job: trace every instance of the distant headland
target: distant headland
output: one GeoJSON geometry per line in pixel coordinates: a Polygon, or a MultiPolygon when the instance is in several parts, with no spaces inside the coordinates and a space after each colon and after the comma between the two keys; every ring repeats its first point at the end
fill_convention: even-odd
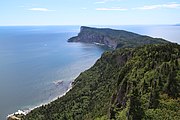
{"type": "Polygon", "coordinates": [[[83,26],[80,29],[80,33],[76,36],[69,39],[68,42],[76,42],[93,43],[107,46],[108,47],[113,49],[120,48],[127,48],[136,47],[142,45],[148,44],[163,43],[167,43],[167,41],[163,39],[159,38],[154,38],[147,36],[145,36],[130,32],[123,30],[116,30],[108,28],[95,28],[83,26]]]}

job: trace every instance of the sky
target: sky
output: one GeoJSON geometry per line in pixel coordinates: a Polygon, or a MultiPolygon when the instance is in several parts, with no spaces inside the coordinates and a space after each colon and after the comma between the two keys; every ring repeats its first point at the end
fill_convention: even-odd
{"type": "Polygon", "coordinates": [[[180,0],[0,0],[0,26],[33,25],[142,25],[163,24],[176,24],[180,23],[180,0]]]}

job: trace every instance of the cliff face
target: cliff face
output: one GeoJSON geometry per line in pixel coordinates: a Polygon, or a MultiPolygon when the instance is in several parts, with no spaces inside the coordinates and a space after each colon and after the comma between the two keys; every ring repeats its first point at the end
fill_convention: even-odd
{"type": "Polygon", "coordinates": [[[105,45],[111,48],[116,48],[118,43],[117,42],[116,40],[112,38],[107,35],[101,34],[97,31],[99,29],[95,29],[86,27],[81,27],[80,34],[79,32],[78,36],[70,38],[68,41],[69,42],[78,42],[93,43],[97,43],[105,45]]]}
{"type": "Polygon", "coordinates": [[[96,62],[94,66],[88,70],[80,74],[77,79],[75,79],[72,89],[64,96],[49,104],[36,109],[32,111],[23,118],[26,120],[30,120],[34,119],[41,120],[47,119],[62,120],[105,120],[109,119],[126,120],[165,120],[163,119],[172,120],[180,120],[180,101],[180,46],[176,44],[163,44],[161,45],[147,45],[143,47],[123,49],[117,49],[113,51],[105,52],[100,59],[96,62]]]}
{"type": "Polygon", "coordinates": [[[69,42],[78,42],[91,43],[95,43],[102,44],[110,48],[114,48],[113,49],[117,48],[134,47],[140,46],[140,45],[160,43],[166,43],[168,42],[164,40],[159,38],[154,38],[146,36],[144,36],[130,32],[129,32],[122,30],[116,30],[105,28],[94,28],[86,27],[82,26],[78,35],[78,36],[70,38],[68,41],[69,42]]]}

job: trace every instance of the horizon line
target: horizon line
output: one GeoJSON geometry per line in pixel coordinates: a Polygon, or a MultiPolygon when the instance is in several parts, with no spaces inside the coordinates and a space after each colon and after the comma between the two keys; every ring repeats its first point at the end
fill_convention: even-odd
{"type": "Polygon", "coordinates": [[[160,26],[163,25],[180,25],[179,23],[175,24],[112,24],[107,25],[109,24],[99,25],[74,25],[68,24],[70,25],[62,25],[64,24],[60,25],[62,24],[57,25],[59,24],[55,25],[39,25],[33,24],[35,25],[31,24],[33,25],[0,25],[0,27],[14,27],[12,26],[17,27],[15,26],[19,27],[17,26],[22,27],[20,26],[24,27],[22,26],[28,26],[26,27],[31,26],[136,26],[136,25],[140,26],[144,26],[145,25],[145,26],[160,25],[160,26]]]}

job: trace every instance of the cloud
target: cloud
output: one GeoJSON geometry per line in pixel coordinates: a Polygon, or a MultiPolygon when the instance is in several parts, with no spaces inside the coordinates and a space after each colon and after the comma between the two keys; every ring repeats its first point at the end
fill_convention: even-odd
{"type": "Polygon", "coordinates": [[[56,10],[51,10],[47,8],[31,8],[27,10],[34,11],[39,11],[46,12],[50,11],[54,11],[56,10]]]}
{"type": "Polygon", "coordinates": [[[125,11],[129,9],[121,8],[115,7],[113,8],[96,8],[96,10],[101,11],[125,11]]]}
{"type": "Polygon", "coordinates": [[[167,8],[171,9],[176,8],[180,8],[180,4],[174,3],[169,3],[171,4],[167,4],[153,5],[146,6],[135,8],[132,9],[146,10],[149,10],[163,8],[167,8]]]}

